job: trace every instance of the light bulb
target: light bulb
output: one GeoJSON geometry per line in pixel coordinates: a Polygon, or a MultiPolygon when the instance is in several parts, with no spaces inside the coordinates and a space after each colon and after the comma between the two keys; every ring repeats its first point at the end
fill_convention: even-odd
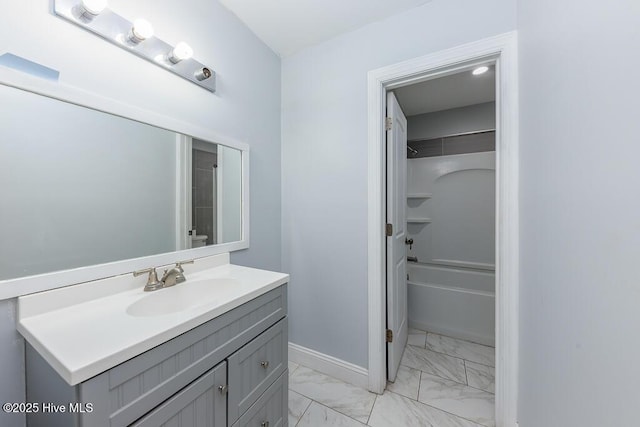
{"type": "Polygon", "coordinates": [[[473,70],[472,73],[474,75],[479,75],[483,74],[489,70],[489,67],[485,66],[480,66],[473,70]]]}
{"type": "Polygon", "coordinates": [[[190,59],[193,55],[193,50],[187,43],[183,42],[179,42],[168,55],[168,60],[175,64],[183,60],[190,59]]]}
{"type": "Polygon", "coordinates": [[[85,13],[91,16],[96,16],[100,14],[106,8],[108,4],[107,0],[81,0],[81,7],[85,13]]]}
{"type": "Polygon", "coordinates": [[[152,25],[147,20],[143,19],[136,19],[128,35],[129,40],[134,43],[139,43],[153,36],[154,32],[152,25]]]}

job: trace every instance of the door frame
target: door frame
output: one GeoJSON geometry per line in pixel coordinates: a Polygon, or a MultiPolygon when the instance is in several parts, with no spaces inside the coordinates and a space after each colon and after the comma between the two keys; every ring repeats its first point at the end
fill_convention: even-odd
{"type": "Polygon", "coordinates": [[[385,181],[385,129],[386,91],[459,72],[479,63],[494,62],[496,67],[496,318],[496,422],[498,427],[517,426],[518,378],[519,234],[519,138],[517,32],[510,32],[377,69],[368,72],[368,123],[369,129],[368,164],[368,291],[369,361],[368,368],[369,390],[382,394],[386,385],[386,347],[385,232],[384,228],[386,204],[385,181]]]}
{"type": "Polygon", "coordinates": [[[191,236],[187,233],[192,227],[192,184],[191,180],[192,166],[192,137],[181,134],[176,134],[176,217],[176,251],[187,249],[191,249],[191,236]]]}

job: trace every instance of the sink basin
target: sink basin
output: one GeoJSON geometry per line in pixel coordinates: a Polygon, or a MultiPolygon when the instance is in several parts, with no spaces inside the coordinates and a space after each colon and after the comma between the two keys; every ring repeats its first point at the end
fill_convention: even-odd
{"type": "Polygon", "coordinates": [[[169,288],[157,290],[152,292],[128,306],[126,310],[127,314],[136,317],[148,317],[165,315],[183,311],[208,303],[216,297],[216,292],[222,287],[234,287],[239,285],[238,280],[227,278],[220,278],[218,279],[205,279],[185,282],[169,288]]]}

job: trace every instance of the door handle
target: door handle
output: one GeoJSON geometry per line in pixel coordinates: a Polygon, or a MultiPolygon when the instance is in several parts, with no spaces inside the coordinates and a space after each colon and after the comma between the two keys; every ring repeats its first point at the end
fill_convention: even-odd
{"type": "Polygon", "coordinates": [[[413,238],[405,238],[405,245],[409,245],[409,248],[411,251],[412,247],[412,246],[414,242],[413,238]]]}

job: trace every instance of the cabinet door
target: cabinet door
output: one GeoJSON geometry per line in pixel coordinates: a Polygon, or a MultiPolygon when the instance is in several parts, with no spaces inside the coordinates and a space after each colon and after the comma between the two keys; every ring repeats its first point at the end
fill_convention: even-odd
{"type": "Polygon", "coordinates": [[[288,422],[288,370],[285,371],[258,399],[236,422],[232,427],[285,427],[288,422]]]}
{"type": "Polygon", "coordinates": [[[222,362],[211,370],[159,406],[141,419],[132,424],[132,427],[220,427],[226,426],[226,393],[227,383],[226,362],[222,362]]]}
{"type": "Polygon", "coordinates": [[[287,319],[284,318],[228,358],[229,376],[228,425],[233,424],[265,391],[287,368],[287,350],[288,346],[287,319]]]}

